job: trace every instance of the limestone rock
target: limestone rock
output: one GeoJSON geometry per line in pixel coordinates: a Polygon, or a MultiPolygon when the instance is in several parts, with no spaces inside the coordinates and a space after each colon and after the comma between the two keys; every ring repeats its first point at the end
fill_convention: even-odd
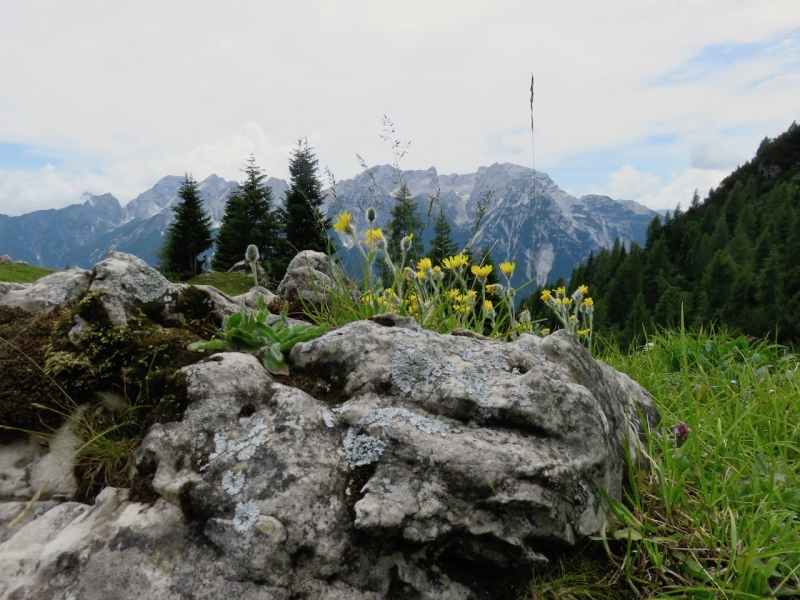
{"type": "Polygon", "coordinates": [[[253,288],[244,294],[232,297],[233,303],[234,301],[238,307],[243,301],[245,308],[252,310],[256,310],[258,306],[258,301],[259,297],[263,297],[264,299],[265,306],[281,298],[264,287],[260,286],[257,288],[253,288]]]}
{"type": "MultiPolygon", "coordinates": [[[[229,296],[213,286],[203,285],[195,285],[193,286],[207,293],[213,306],[213,312],[220,322],[223,318],[232,314],[240,310],[240,304],[237,299],[229,296]]],[[[173,284],[178,290],[182,291],[191,286],[187,284],[173,284]]],[[[171,314],[176,314],[177,308],[168,304],[167,311],[171,314]]]]}
{"type": "Polygon", "coordinates": [[[35,490],[30,481],[31,468],[46,452],[42,445],[35,439],[30,437],[5,440],[0,446],[0,498],[27,500],[33,497],[35,490]]]}
{"type": "MultiPolygon", "coordinates": [[[[599,531],[605,516],[594,490],[603,488],[619,499],[625,474],[624,439],[646,427],[656,427],[660,418],[646,392],[630,379],[592,358],[575,338],[561,331],[542,339],[525,335],[513,343],[431,333],[407,319],[385,316],[354,323],[297,346],[291,351],[291,376],[278,384],[251,354],[222,353],[185,368],[190,403],[181,422],[152,426],[136,453],[137,468],[161,497],[150,507],[129,501],[125,491],[106,488],[93,507],[66,503],[28,514],[0,546],[0,598],[113,597],[181,598],[190,597],[377,599],[386,598],[475,600],[495,596],[469,573],[478,564],[503,577],[511,571],[526,574],[558,545],[569,546],[599,531]]],[[[0,523],[20,506],[0,510],[0,523]]]]}
{"type": "Polygon", "coordinates": [[[162,275],[139,258],[129,254],[111,251],[106,259],[95,265],[91,292],[103,292],[101,300],[111,321],[119,325],[126,325],[134,309],[147,303],[159,301],[170,302],[177,292],[177,288],[162,275]]]}
{"type": "Polygon", "coordinates": [[[332,287],[334,278],[340,276],[334,272],[335,268],[327,254],[310,250],[306,250],[297,254],[289,263],[286,273],[277,290],[278,296],[289,302],[306,302],[317,305],[327,305],[329,291],[332,287]]]}
{"type": "Polygon", "coordinates": [[[7,254],[3,254],[0,258],[0,265],[9,265],[13,264],[13,259],[7,254]]]}
{"type": "Polygon", "coordinates": [[[8,287],[3,294],[3,287],[0,287],[0,305],[20,308],[35,313],[48,311],[57,306],[63,306],[76,301],[90,286],[90,272],[79,268],[73,268],[68,270],[50,274],[29,285],[22,287],[8,287]]]}

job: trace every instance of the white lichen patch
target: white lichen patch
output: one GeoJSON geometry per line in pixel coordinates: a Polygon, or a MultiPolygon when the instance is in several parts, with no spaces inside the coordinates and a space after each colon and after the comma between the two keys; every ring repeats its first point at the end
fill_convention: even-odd
{"type": "Polygon", "coordinates": [[[487,405],[492,393],[492,387],[488,384],[492,377],[483,370],[475,367],[470,367],[460,374],[457,378],[464,386],[464,391],[469,395],[476,399],[481,405],[487,405]]]}
{"type": "Polygon", "coordinates": [[[228,494],[233,496],[239,494],[243,488],[245,481],[245,475],[243,471],[236,473],[232,470],[227,470],[223,476],[222,481],[222,489],[228,494]]]}
{"type": "Polygon", "coordinates": [[[519,405],[523,407],[531,406],[532,403],[530,399],[531,390],[528,386],[524,385],[516,384],[511,389],[511,393],[519,398],[519,405]]]}
{"type": "Polygon", "coordinates": [[[237,503],[234,516],[232,523],[235,530],[240,533],[244,533],[251,530],[254,526],[260,514],[260,508],[255,502],[251,501],[244,503],[237,503]]]}
{"type": "Polygon", "coordinates": [[[261,420],[254,420],[245,418],[244,421],[246,425],[245,429],[232,441],[228,441],[224,436],[218,433],[214,433],[214,440],[215,450],[208,456],[208,463],[199,470],[203,471],[208,468],[209,464],[221,456],[227,453],[236,453],[237,460],[242,461],[252,458],[258,448],[268,441],[266,434],[262,433],[268,426],[261,420]]]}
{"type": "Polygon", "coordinates": [[[403,392],[407,394],[411,392],[415,383],[420,380],[430,382],[444,376],[452,376],[455,372],[455,368],[452,363],[440,356],[435,356],[428,344],[419,344],[402,340],[397,342],[396,351],[392,360],[392,377],[395,384],[403,392]]]}
{"type": "Polygon", "coordinates": [[[227,441],[224,436],[218,433],[214,433],[214,440],[215,450],[208,456],[209,462],[214,460],[227,451],[227,441]]]}
{"type": "Polygon", "coordinates": [[[326,409],[321,409],[321,416],[324,423],[328,428],[332,428],[335,426],[333,413],[326,409]]]}
{"type": "Polygon", "coordinates": [[[351,406],[347,405],[343,405],[343,406],[332,408],[331,410],[333,413],[341,415],[347,413],[351,408],[351,406]]]}
{"type": "Polygon", "coordinates": [[[402,419],[426,434],[433,435],[440,435],[444,438],[450,437],[450,426],[444,422],[426,417],[412,412],[404,408],[391,407],[371,410],[366,416],[359,421],[359,426],[364,426],[372,424],[376,424],[383,429],[389,427],[396,418],[402,419]]]}
{"type": "Polygon", "coordinates": [[[350,467],[353,468],[370,464],[377,461],[385,450],[386,446],[385,442],[364,434],[358,434],[354,428],[349,428],[342,442],[350,467]]]}

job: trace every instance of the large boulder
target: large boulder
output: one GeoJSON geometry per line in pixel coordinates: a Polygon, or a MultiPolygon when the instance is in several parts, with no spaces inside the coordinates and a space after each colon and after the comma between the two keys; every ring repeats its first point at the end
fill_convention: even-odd
{"type": "Polygon", "coordinates": [[[7,254],[3,254],[0,258],[0,265],[10,265],[14,262],[12,258],[7,254]]]}
{"type": "Polygon", "coordinates": [[[512,343],[424,332],[412,321],[385,314],[370,321],[357,322],[297,346],[291,352],[291,375],[278,384],[250,354],[224,353],[185,368],[190,403],[181,422],[153,426],[136,452],[137,469],[159,497],[152,507],[129,501],[124,491],[107,489],[92,508],[65,503],[15,526],[17,532],[0,547],[0,597],[52,597],[59,593],[84,598],[131,596],[154,598],[204,597],[370,599],[387,598],[471,599],[496,597],[472,572],[494,573],[498,580],[529,573],[531,565],[600,531],[605,520],[599,489],[619,499],[626,472],[625,450],[635,452],[641,430],[658,425],[659,416],[644,388],[590,356],[575,338],[561,331],[542,339],[526,335],[512,343]]]}
{"type": "Polygon", "coordinates": [[[162,275],[138,257],[124,253],[113,251],[108,253],[106,259],[94,266],[94,280],[91,287],[91,292],[102,292],[101,300],[111,321],[120,325],[126,325],[133,313],[133,309],[155,302],[170,302],[177,293],[177,288],[162,275]]]}
{"type": "MultiPolygon", "coordinates": [[[[165,321],[179,322],[185,316],[186,298],[187,284],[172,284],[162,274],[134,255],[112,251],[106,259],[96,264],[92,272],[77,268],[57,272],[42,278],[31,284],[21,284],[0,282],[0,305],[23,309],[32,313],[39,313],[74,304],[87,292],[98,293],[108,318],[115,324],[124,326],[138,309],[146,309],[165,321]]],[[[204,293],[204,302],[217,322],[239,310],[241,303],[212,286],[193,286],[204,293]]],[[[76,336],[80,329],[86,323],[76,323],[76,336]]]]}
{"type": "Polygon", "coordinates": [[[68,270],[50,274],[29,285],[0,286],[0,305],[23,309],[29,312],[35,313],[46,312],[58,306],[63,306],[74,302],[89,289],[91,278],[91,272],[78,268],[73,268],[68,270]]]}
{"type": "Polygon", "coordinates": [[[298,253],[290,262],[285,275],[277,289],[277,294],[284,300],[291,303],[300,302],[319,306],[328,304],[328,295],[333,286],[333,282],[336,275],[332,262],[329,256],[323,253],[309,250],[298,253]]]}

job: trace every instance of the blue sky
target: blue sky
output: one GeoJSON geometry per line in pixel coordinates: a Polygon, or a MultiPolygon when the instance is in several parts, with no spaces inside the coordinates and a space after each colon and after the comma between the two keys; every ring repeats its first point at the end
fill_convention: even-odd
{"type": "Polygon", "coordinates": [[[64,3],[56,0],[0,4],[0,126],[0,213],[13,215],[77,202],[83,192],[112,193],[125,203],[166,175],[190,172],[199,180],[213,173],[234,180],[251,152],[269,175],[288,178],[288,157],[298,137],[307,136],[318,157],[341,180],[359,172],[356,152],[373,165],[392,161],[391,149],[379,139],[382,116],[389,115],[397,126],[397,138],[412,143],[400,167],[465,173],[495,162],[531,163],[529,88],[531,71],[536,75],[536,166],[572,194],[603,193],[661,209],[688,202],[695,187],[703,194],[736,167],[751,158],[762,138],[781,134],[800,114],[800,2],[794,0],[580,0],[564,3],[524,0],[407,0],[400,4],[361,0],[299,0],[289,3],[221,3],[204,0],[64,3]]]}

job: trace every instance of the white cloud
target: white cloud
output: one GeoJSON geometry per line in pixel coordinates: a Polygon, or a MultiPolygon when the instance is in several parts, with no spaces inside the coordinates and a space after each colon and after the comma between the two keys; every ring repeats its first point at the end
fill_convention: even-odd
{"type": "Polygon", "coordinates": [[[626,164],[618,171],[609,175],[610,196],[619,199],[633,199],[642,197],[649,194],[651,190],[656,188],[660,182],[660,178],[658,176],[638,171],[633,166],[626,164]]]}
{"type": "MultiPolygon", "coordinates": [[[[754,153],[753,140],[727,132],[756,121],[764,127],[756,139],[778,134],[798,116],[796,67],[786,59],[800,52],[790,33],[800,27],[800,4],[795,0],[679,0],[548,3],[512,0],[503,3],[410,0],[399,4],[346,0],[297,0],[293,2],[221,3],[209,0],[125,3],[38,1],[34,3],[0,3],[0,55],[15,58],[0,62],[0,141],[45,148],[58,159],[55,175],[38,170],[0,174],[0,212],[11,212],[21,194],[39,207],[71,191],[112,192],[124,202],[152,185],[160,176],[190,171],[199,179],[213,171],[226,178],[241,178],[238,170],[251,151],[268,174],[285,177],[288,154],[298,138],[307,134],[322,166],[330,166],[340,180],[357,173],[356,152],[372,164],[390,162],[390,150],[377,138],[383,113],[398,123],[398,138],[414,142],[402,166],[464,173],[494,162],[527,163],[530,71],[536,73],[536,165],[657,135],[675,134],[686,149],[686,166],[721,168],[728,159],[754,153]],[[742,44],[774,39],[784,52],[761,57],[741,69],[725,69],[704,80],[657,87],[649,85],[657,76],[675,71],[709,45],[742,44]],[[707,120],[718,136],[692,138],[691,132],[707,120]],[[492,134],[517,131],[504,136],[492,144],[492,134]],[[753,85],[752,77],[771,78],[753,85]]],[[[665,182],[669,174],[645,169],[665,182]]],[[[559,181],[562,186],[580,188],[575,182],[559,181]]]]}
{"type": "Polygon", "coordinates": [[[609,175],[609,182],[607,190],[595,189],[593,193],[603,193],[618,199],[630,199],[656,210],[674,210],[679,202],[684,209],[690,204],[694,191],[697,190],[702,199],[706,196],[710,188],[715,187],[729,174],[729,170],[689,168],[679,173],[670,174],[668,181],[664,182],[657,176],[639,171],[627,163],[619,170],[609,175]]]}
{"type": "MultiPolygon", "coordinates": [[[[690,156],[690,167],[697,169],[723,169],[732,170],[738,164],[744,162],[738,148],[729,141],[731,136],[727,139],[708,122],[703,122],[695,129],[689,131],[684,140],[688,145],[690,156]]],[[[755,148],[748,150],[748,156],[755,152],[755,148]]]]}

